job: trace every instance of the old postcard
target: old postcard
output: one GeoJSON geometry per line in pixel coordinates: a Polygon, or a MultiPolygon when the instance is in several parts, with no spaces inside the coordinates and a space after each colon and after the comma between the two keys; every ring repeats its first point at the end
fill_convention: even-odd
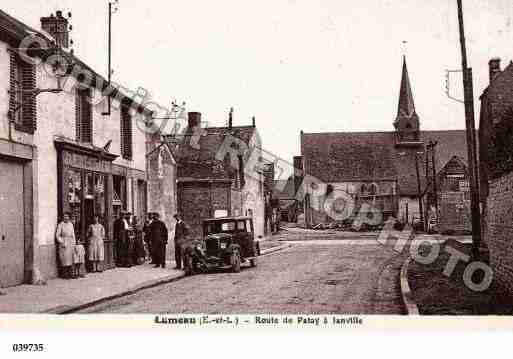
{"type": "MultiPolygon", "coordinates": [[[[513,328],[513,52],[513,8],[507,0],[368,0],[364,1],[304,0],[243,1],[3,0],[0,12],[0,329],[59,327],[130,327],[172,330],[191,328],[269,328],[348,331],[361,328],[513,328]]],[[[11,352],[44,351],[44,347],[21,341],[11,352]]]]}

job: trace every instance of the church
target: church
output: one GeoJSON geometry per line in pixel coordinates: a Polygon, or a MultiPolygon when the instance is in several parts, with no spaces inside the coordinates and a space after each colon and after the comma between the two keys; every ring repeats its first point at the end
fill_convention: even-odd
{"type": "Polygon", "coordinates": [[[406,223],[420,222],[422,217],[426,222],[431,218],[437,218],[438,224],[448,229],[457,227],[464,231],[469,228],[468,217],[469,212],[467,156],[465,130],[421,131],[421,119],[415,108],[414,98],[407,67],[406,57],[403,58],[397,114],[393,123],[394,130],[383,132],[344,132],[308,133],[300,132],[302,174],[317,178],[322,183],[313,191],[306,189],[304,204],[305,222],[310,227],[319,223],[334,222],[333,218],[326,214],[325,200],[331,191],[342,191],[353,199],[354,206],[349,209],[353,218],[359,209],[370,208],[366,203],[381,211],[385,219],[392,216],[406,223]]]}

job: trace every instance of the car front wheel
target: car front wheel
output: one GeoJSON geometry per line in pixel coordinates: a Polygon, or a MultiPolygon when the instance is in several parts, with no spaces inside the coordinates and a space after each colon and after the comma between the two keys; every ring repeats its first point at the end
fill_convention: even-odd
{"type": "Polygon", "coordinates": [[[236,273],[240,272],[241,266],[241,261],[240,254],[238,250],[234,250],[231,255],[230,261],[232,270],[235,274],[236,273]]]}
{"type": "Polygon", "coordinates": [[[186,257],[185,264],[185,272],[186,276],[190,276],[195,274],[194,265],[194,261],[191,255],[187,255],[186,257]]]}

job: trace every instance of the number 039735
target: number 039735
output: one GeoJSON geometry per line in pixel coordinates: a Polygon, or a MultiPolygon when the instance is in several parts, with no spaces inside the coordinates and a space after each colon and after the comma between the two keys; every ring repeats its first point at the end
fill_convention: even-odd
{"type": "Polygon", "coordinates": [[[44,344],[13,344],[12,347],[13,352],[42,352],[46,349],[45,348],[44,344]]]}

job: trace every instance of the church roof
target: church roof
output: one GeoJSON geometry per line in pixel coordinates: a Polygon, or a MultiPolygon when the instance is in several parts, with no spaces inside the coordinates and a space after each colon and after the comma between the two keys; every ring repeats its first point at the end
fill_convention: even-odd
{"type": "Polygon", "coordinates": [[[406,57],[403,57],[403,62],[402,75],[400,89],[398,107],[398,111],[397,116],[409,116],[415,113],[415,108],[411,85],[408,73],[406,61],[406,57]]]}
{"type": "MultiPolygon", "coordinates": [[[[379,181],[388,180],[397,181],[399,194],[405,196],[415,196],[417,192],[417,179],[415,169],[415,152],[425,152],[425,146],[415,147],[396,147],[395,142],[395,132],[347,132],[325,133],[303,133],[301,137],[301,153],[304,157],[305,169],[306,173],[326,183],[361,181],[379,181]]],[[[430,141],[438,142],[435,159],[437,172],[455,155],[467,162],[465,130],[448,130],[446,131],[420,131],[420,140],[426,144],[430,141]]],[[[422,188],[425,188],[425,172],[424,155],[419,155],[419,166],[422,188]]]]}

